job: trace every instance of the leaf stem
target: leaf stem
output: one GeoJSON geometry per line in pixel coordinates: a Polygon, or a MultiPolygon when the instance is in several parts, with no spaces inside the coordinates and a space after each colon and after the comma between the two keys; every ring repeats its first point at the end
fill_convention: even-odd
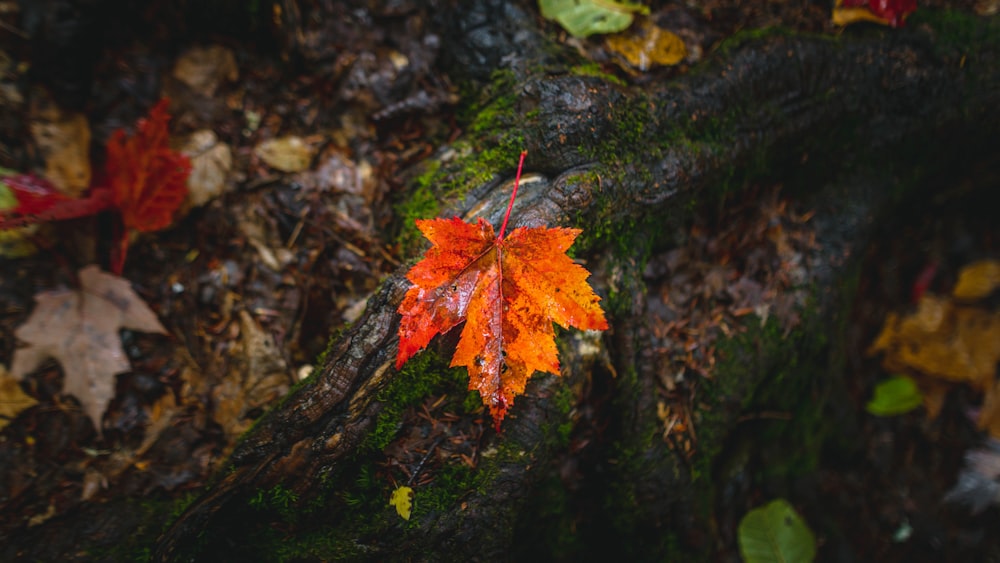
{"type": "Polygon", "coordinates": [[[512,208],[517,192],[525,158],[527,154],[527,150],[523,150],[520,155],[520,157],[511,198],[502,224],[496,240],[497,244],[502,242],[511,212],[512,208]]]}

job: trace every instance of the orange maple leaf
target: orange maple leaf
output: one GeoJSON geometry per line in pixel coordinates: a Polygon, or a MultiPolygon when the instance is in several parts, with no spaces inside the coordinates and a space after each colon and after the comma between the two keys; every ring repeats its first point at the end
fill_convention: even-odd
{"type": "Polygon", "coordinates": [[[564,254],[579,233],[580,229],[535,227],[516,229],[503,239],[496,236],[492,225],[479,218],[477,225],[454,219],[416,220],[417,227],[433,245],[406,276],[415,285],[408,290],[398,310],[403,316],[399,331],[400,341],[396,367],[401,367],[407,359],[426,346],[435,335],[446,332],[466,320],[450,366],[466,366],[470,377],[470,389],[477,389],[498,427],[515,396],[523,392],[528,379],[535,370],[560,374],[553,323],[588,330],[603,330],[608,328],[598,297],[586,282],[589,272],[564,254]]]}
{"type": "Polygon", "coordinates": [[[174,214],[183,202],[187,194],[187,179],[191,166],[189,157],[169,149],[169,127],[168,99],[163,99],[152,108],[148,117],[139,120],[135,134],[128,138],[123,130],[116,130],[107,142],[105,170],[115,206],[120,210],[124,227],[128,230],[147,232],[163,229],[172,223],[174,214]]]}

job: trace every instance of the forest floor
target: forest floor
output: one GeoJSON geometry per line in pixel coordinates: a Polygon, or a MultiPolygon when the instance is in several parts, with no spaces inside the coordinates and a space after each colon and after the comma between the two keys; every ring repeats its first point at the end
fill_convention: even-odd
{"type": "MultiPolygon", "coordinates": [[[[198,25],[169,27],[183,15],[161,4],[117,16],[131,33],[109,33],[98,46],[49,41],[54,25],[27,5],[5,13],[0,48],[0,165],[22,173],[85,169],[100,179],[104,145],[116,128],[130,130],[161,97],[170,98],[171,142],[191,156],[202,197],[165,230],[134,237],[121,275],[163,323],[166,335],[125,328],[119,332],[131,370],[113,374],[113,392],[85,401],[67,392],[69,374],[101,372],[83,356],[73,368],[51,359],[9,385],[14,352],[25,345],[15,334],[32,316],[38,292],[79,287],[80,270],[91,263],[109,271],[114,230],[105,215],[51,224],[1,248],[35,246],[27,256],[0,259],[0,540],[16,546],[27,529],[58,525],[63,516],[116,497],[178,499],[199,491],[253,421],[307,375],[332,336],[358,318],[379,281],[411,260],[395,242],[402,224],[396,211],[417,164],[463,132],[471,102],[440,65],[433,16],[402,1],[329,15],[324,22],[278,20],[257,28],[267,42],[198,25]],[[90,75],[80,78],[72,51],[91,52],[90,75]],[[39,140],[43,129],[66,138],[55,151],[39,140]],[[8,412],[4,403],[28,406],[8,412]],[[87,121],[85,134],[74,115],[87,121]]],[[[955,484],[964,455],[985,443],[971,413],[981,407],[982,393],[958,384],[941,391],[941,413],[931,420],[921,410],[891,419],[860,415],[884,369],[866,353],[889,310],[907,311],[910,287],[925,278],[924,290],[947,293],[966,262],[997,255],[997,224],[975,193],[956,196],[953,205],[907,209],[870,247],[851,326],[854,404],[844,406],[862,446],[834,449],[801,483],[815,491],[806,518],[840,522],[844,538],[818,538],[872,560],[929,560],[945,553],[1000,558],[996,507],[977,514],[941,500],[955,484]]],[[[654,254],[647,269],[650,331],[663,345],[652,352],[663,364],[663,436],[688,456],[697,455],[697,425],[691,418],[699,377],[711,377],[713,345],[749,313],[763,314],[746,294],[772,291],[794,277],[793,251],[814,244],[807,229],[810,210],[782,196],[779,185],[760,185],[725,210],[705,208],[683,236],[689,244],[654,254]],[[743,276],[730,264],[739,252],[743,276]],[[746,267],[747,255],[756,255],[755,271],[746,267]]],[[[837,34],[826,3],[707,1],[695,7],[658,7],[651,18],[683,39],[688,55],[678,64],[639,71],[601,40],[560,37],[593,59],[601,71],[635,87],[686,72],[736,32],[778,26],[812,33],[837,34]]],[[[387,450],[381,480],[406,482],[414,468],[454,461],[475,465],[478,447],[491,424],[484,412],[461,420],[440,409],[445,397],[433,397],[404,416],[404,427],[447,426],[448,444],[425,432],[405,432],[387,450]]],[[[797,302],[790,297],[783,311],[762,312],[793,319],[797,302]]],[[[91,29],[93,15],[64,23],[91,29]]],[[[536,17],[547,33],[560,34],[559,26],[536,17]]],[[[74,326],[55,323],[50,330],[72,333],[74,326]]],[[[826,552],[827,561],[850,556],[826,552]]]]}

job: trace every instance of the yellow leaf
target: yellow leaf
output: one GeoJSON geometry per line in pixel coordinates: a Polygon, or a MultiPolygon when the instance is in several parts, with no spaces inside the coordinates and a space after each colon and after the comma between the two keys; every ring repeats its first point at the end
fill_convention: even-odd
{"type": "Polygon", "coordinates": [[[414,492],[409,486],[401,486],[394,490],[390,497],[389,504],[395,507],[398,514],[405,520],[409,520],[411,513],[414,492]]]}
{"type": "Polygon", "coordinates": [[[948,299],[926,294],[921,300],[915,313],[902,319],[892,314],[887,315],[883,330],[870,349],[870,353],[884,352],[883,365],[889,372],[905,372],[912,370],[932,377],[955,382],[967,382],[980,392],[992,385],[1000,355],[1000,348],[996,344],[1000,339],[1000,314],[971,307],[956,306],[948,299]]]}
{"type": "Polygon", "coordinates": [[[857,22],[868,21],[884,25],[888,25],[888,20],[877,16],[867,9],[860,7],[852,7],[850,8],[839,6],[840,2],[838,1],[832,12],[832,19],[835,26],[845,26],[857,22]]]}
{"type": "Polygon", "coordinates": [[[5,367],[0,364],[0,429],[2,429],[22,411],[38,403],[34,398],[24,393],[16,379],[8,375],[5,367]]]}
{"type": "Polygon", "coordinates": [[[618,54],[631,66],[641,71],[646,71],[656,65],[666,66],[675,65],[682,61],[687,54],[686,48],[682,39],[675,34],[662,28],[647,20],[635,32],[618,34],[607,38],[606,42],[608,49],[618,54]]]}
{"type": "Polygon", "coordinates": [[[979,299],[989,296],[1000,284],[1000,262],[991,259],[987,259],[971,263],[962,268],[959,274],[959,278],[952,292],[954,297],[958,299],[979,299]]]}

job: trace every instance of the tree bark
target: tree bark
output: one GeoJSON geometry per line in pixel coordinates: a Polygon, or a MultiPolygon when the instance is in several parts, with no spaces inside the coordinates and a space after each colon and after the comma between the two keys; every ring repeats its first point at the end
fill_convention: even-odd
{"type": "MultiPolygon", "coordinates": [[[[742,341],[739,352],[726,360],[746,366],[709,383],[699,432],[704,441],[694,465],[658,438],[654,371],[648,363],[640,254],[623,253],[611,239],[596,238],[584,248],[599,292],[609,298],[611,329],[600,339],[598,352],[565,334],[561,348],[562,377],[536,375],[497,435],[488,433],[482,448],[499,452],[479,459],[473,472],[476,488],[455,491],[448,504],[420,512],[408,523],[397,517],[383,500],[368,505],[370,530],[352,538],[358,527],[337,520],[346,508],[336,493],[351,489],[356,472],[378,454],[361,449],[386,405],[381,395],[399,376],[394,366],[399,317],[396,310],[408,285],[403,266],[384,283],[360,320],[336,340],[317,374],[269,413],[238,444],[224,472],[178,517],[154,547],[154,560],[249,560],[259,530],[279,528],[288,542],[325,540],[313,553],[385,560],[504,560],[537,548],[559,530],[537,510],[537,498],[568,464],[585,464],[593,513],[579,518],[577,543],[600,554],[599,541],[614,537],[618,551],[640,558],[664,558],[670,550],[707,555],[716,551],[719,530],[711,528],[713,484],[697,468],[710,468],[754,393],[774,368],[792,360],[823,364],[839,343],[809,347],[810,331],[829,331],[833,315],[851,294],[840,289],[850,270],[835,260],[860,253],[873,218],[893,196],[885,188],[838,191],[817,175],[813,192],[798,195],[816,205],[822,253],[806,284],[815,287],[816,314],[784,347],[773,348],[761,336],[742,341]],[[576,402],[592,386],[607,386],[612,400],[596,415],[609,433],[599,445],[574,451],[558,435],[560,425],[582,425],[579,413],[558,407],[554,398],[562,387],[574,390],[576,402]],[[247,506],[261,491],[292,491],[292,524],[276,509],[247,515],[247,506]]],[[[512,214],[516,225],[582,226],[635,225],[630,241],[654,239],[653,230],[684,224],[689,201],[726,201],[754,175],[780,179],[853,167],[874,153],[896,163],[917,153],[946,162],[996,134],[1000,114],[996,30],[991,20],[962,16],[968,30],[957,40],[941,14],[904,29],[870,31],[827,37],[781,34],[748,39],[713,54],[686,75],[639,89],[569,72],[575,57],[538,34],[534,21],[515,8],[478,1],[453,23],[449,49],[472,81],[502,67],[511,72],[516,120],[508,131],[486,130],[459,140],[474,147],[505,147],[517,135],[529,152],[526,180],[512,214]]],[[[463,199],[442,201],[443,215],[481,216],[497,225],[507,202],[509,171],[472,187],[463,199]]],[[[442,149],[435,157],[447,175],[461,176],[464,166],[442,149]]]]}

